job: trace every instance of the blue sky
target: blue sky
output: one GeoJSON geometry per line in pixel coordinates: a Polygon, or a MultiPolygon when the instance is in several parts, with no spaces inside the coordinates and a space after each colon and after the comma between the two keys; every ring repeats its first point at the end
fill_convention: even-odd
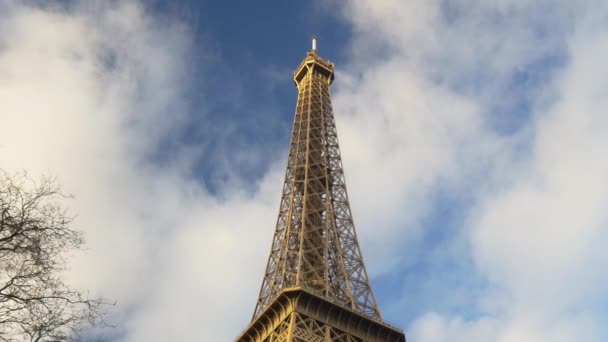
{"type": "MultiPolygon", "coordinates": [[[[344,47],[348,44],[349,35],[348,27],[331,13],[327,7],[313,2],[292,4],[278,1],[261,5],[253,3],[194,2],[172,3],[157,1],[149,5],[153,14],[163,17],[170,13],[181,18],[192,32],[196,51],[200,49],[200,58],[193,57],[190,72],[201,75],[200,79],[194,77],[189,80],[193,83],[186,99],[191,106],[191,135],[186,135],[187,142],[196,145],[197,141],[196,127],[201,125],[201,114],[208,119],[203,124],[214,128],[199,127],[205,136],[200,138],[214,141],[208,148],[213,151],[221,151],[222,157],[228,157],[230,163],[248,163],[234,165],[234,172],[252,182],[262,177],[270,161],[277,158],[288,142],[297,92],[293,83],[291,73],[310,47],[310,39],[314,33],[321,38],[321,45],[325,54],[339,64],[345,57],[344,47]],[[258,158],[239,161],[231,154],[242,154],[248,151],[255,153],[258,158]]],[[[200,177],[213,192],[227,176],[213,166],[205,165],[197,168],[200,177]]]]}
{"type": "Polygon", "coordinates": [[[118,301],[110,316],[117,328],[88,331],[88,338],[109,341],[229,340],[235,338],[251,318],[273,232],[297,92],[290,75],[310,47],[310,36],[317,34],[321,55],[337,64],[332,96],[352,210],[372,284],[385,320],[404,329],[409,341],[603,341],[608,339],[605,285],[607,281],[608,203],[606,117],[608,83],[602,73],[608,54],[608,7],[604,1],[457,0],[264,2],[68,1],[49,6],[38,2],[0,1],[0,123],[0,154],[0,167],[10,170],[28,169],[32,175],[53,174],[75,198],[65,204],[78,214],[77,226],[87,234],[87,251],[74,256],[67,278],[73,285],[118,301]]]}

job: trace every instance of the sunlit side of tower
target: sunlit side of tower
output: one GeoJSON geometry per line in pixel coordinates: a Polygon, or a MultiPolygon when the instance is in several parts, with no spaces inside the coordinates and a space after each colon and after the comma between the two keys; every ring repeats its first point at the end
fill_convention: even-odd
{"type": "Polygon", "coordinates": [[[313,47],[294,73],[294,80],[298,90],[298,97],[286,171],[278,218],[267,266],[251,323],[236,341],[268,342],[389,341],[406,341],[402,331],[383,322],[368,279],[357,238],[348,199],[329,89],[334,77],[334,64],[317,56],[316,39],[313,39],[313,47]]]}

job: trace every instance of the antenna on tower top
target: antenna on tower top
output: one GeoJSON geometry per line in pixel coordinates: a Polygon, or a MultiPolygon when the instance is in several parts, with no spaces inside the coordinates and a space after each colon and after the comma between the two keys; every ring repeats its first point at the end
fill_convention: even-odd
{"type": "Polygon", "coordinates": [[[315,51],[317,50],[317,37],[314,35],[313,34],[312,41],[312,50],[315,51]]]}

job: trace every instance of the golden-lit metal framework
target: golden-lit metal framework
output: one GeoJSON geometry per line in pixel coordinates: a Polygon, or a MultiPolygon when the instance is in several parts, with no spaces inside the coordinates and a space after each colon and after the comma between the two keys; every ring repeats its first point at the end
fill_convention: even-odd
{"type": "Polygon", "coordinates": [[[289,288],[283,290],[280,296],[275,299],[244,331],[237,341],[260,342],[380,342],[406,342],[402,331],[378,320],[372,319],[336,302],[332,301],[301,288],[289,288]]]}
{"type": "Polygon", "coordinates": [[[251,324],[237,340],[245,342],[298,341],[322,342],[327,341],[406,341],[401,331],[382,322],[381,315],[370,285],[355,231],[346,188],[329,88],[334,78],[334,65],[318,56],[315,39],[313,47],[294,73],[294,80],[299,92],[278,219],[265,274],[251,324]]]}

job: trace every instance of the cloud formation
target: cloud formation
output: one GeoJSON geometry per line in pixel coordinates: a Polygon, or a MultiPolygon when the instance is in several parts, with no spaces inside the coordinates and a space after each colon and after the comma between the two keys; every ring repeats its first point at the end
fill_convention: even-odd
{"type": "MultiPolygon", "coordinates": [[[[471,341],[535,341],[583,339],[597,342],[606,338],[604,302],[607,254],[602,248],[608,238],[606,165],[605,100],[606,81],[601,75],[603,61],[608,55],[605,19],[608,7],[598,2],[502,1],[498,2],[446,1],[352,1],[343,7],[344,20],[351,24],[355,33],[351,65],[335,96],[337,113],[345,113],[338,122],[346,141],[356,141],[356,148],[344,148],[345,165],[357,191],[354,196],[355,214],[362,215],[372,239],[391,242],[379,260],[372,259],[373,269],[387,261],[420,257],[402,252],[404,243],[439,252],[429,253],[441,267],[429,269],[416,279],[438,278],[459,260],[472,260],[471,268],[461,268],[473,274],[464,305],[454,308],[446,305],[426,303],[431,309],[409,325],[411,340],[422,341],[466,340],[471,341]],[[462,209],[463,222],[438,221],[447,229],[429,226],[425,217],[441,215],[438,194],[453,193],[451,203],[462,209]],[[362,168],[362,160],[372,161],[375,170],[362,168]],[[364,171],[380,176],[370,182],[364,171]],[[428,234],[442,234],[443,239],[434,238],[428,234]],[[365,197],[378,191],[374,200],[365,197]],[[375,209],[361,213],[358,208],[375,209]]],[[[391,313],[417,310],[405,305],[418,302],[413,297],[426,294],[405,292],[399,306],[390,306],[391,313]]],[[[446,293],[460,296],[451,283],[427,289],[443,301],[446,293]]],[[[405,274],[417,271],[405,265],[405,274]]],[[[465,271],[460,278],[472,276],[465,271]]]]}
{"type": "Polygon", "coordinates": [[[133,341],[191,340],[193,336],[210,341],[230,340],[246,325],[249,311],[225,320],[242,303],[250,302],[252,311],[262,274],[266,250],[272,232],[281,176],[271,172],[257,184],[255,193],[226,188],[222,197],[211,196],[192,173],[192,165],[205,157],[178,141],[186,124],[194,121],[204,126],[205,112],[188,113],[185,97],[191,81],[187,68],[192,55],[199,52],[187,25],[172,17],[149,12],[136,1],[43,7],[24,5],[18,2],[4,2],[0,22],[0,123],[0,165],[9,172],[26,169],[34,179],[43,174],[56,176],[66,192],[76,197],[65,204],[78,216],[74,224],[86,234],[87,250],[71,259],[72,270],[68,276],[74,285],[118,301],[109,320],[118,327],[95,333],[110,340],[133,341]],[[156,158],[159,153],[170,155],[159,162],[156,158]]]}

